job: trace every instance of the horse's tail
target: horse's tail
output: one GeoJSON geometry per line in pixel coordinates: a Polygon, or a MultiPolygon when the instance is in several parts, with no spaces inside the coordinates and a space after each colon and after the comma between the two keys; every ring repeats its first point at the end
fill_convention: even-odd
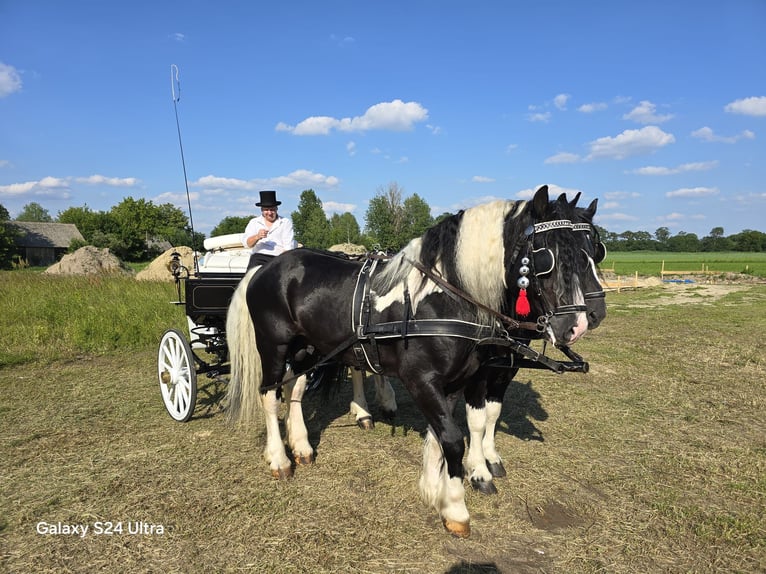
{"type": "Polygon", "coordinates": [[[226,322],[227,343],[230,362],[230,380],[227,391],[228,405],[228,418],[230,423],[250,423],[256,420],[256,415],[260,412],[261,402],[259,388],[263,377],[261,360],[257,349],[254,328],[246,298],[247,288],[253,275],[258,268],[254,268],[247,272],[237,287],[229,305],[226,322]]]}

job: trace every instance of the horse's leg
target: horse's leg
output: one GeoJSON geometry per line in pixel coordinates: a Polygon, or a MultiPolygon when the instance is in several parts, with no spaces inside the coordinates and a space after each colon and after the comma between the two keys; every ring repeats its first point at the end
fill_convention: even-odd
{"type": "Polygon", "coordinates": [[[280,405],[276,390],[271,390],[262,395],[262,400],[266,424],[267,438],[264,456],[271,470],[272,476],[279,479],[285,479],[292,477],[292,468],[291,463],[285,451],[285,447],[281,435],[278,418],[280,405]]]}
{"type": "Polygon", "coordinates": [[[487,419],[487,406],[486,396],[487,382],[485,378],[480,376],[465,388],[464,393],[466,405],[466,417],[469,433],[468,451],[466,456],[465,467],[472,488],[484,494],[493,494],[498,493],[493,481],[493,476],[488,467],[484,449],[484,442],[487,419]]]}
{"type": "Polygon", "coordinates": [[[486,427],[483,439],[483,448],[488,467],[493,477],[500,478],[507,476],[501,457],[496,449],[495,439],[496,425],[501,413],[504,396],[510,383],[518,372],[517,367],[509,370],[502,370],[494,377],[488,379],[486,406],[486,427]]]}
{"type": "Polygon", "coordinates": [[[393,420],[396,414],[397,409],[397,405],[394,391],[387,377],[376,374],[373,376],[375,387],[376,401],[382,412],[383,417],[387,420],[393,420]]]}
{"type": "Polygon", "coordinates": [[[462,458],[464,453],[464,445],[462,433],[452,418],[447,400],[433,388],[432,392],[412,393],[421,411],[430,423],[424,444],[423,469],[419,484],[421,495],[425,501],[437,510],[447,531],[456,536],[464,538],[470,536],[470,518],[465,502],[465,490],[463,484],[462,458]]]}
{"type": "MultiPolygon", "coordinates": [[[[302,374],[298,379],[284,386],[284,395],[288,401],[288,408],[285,423],[288,440],[295,463],[299,465],[306,465],[314,462],[314,452],[308,440],[308,433],[303,416],[302,405],[302,399],[304,395],[308,378],[302,374]]],[[[288,367],[285,378],[293,376],[292,369],[288,367]]]]}
{"type": "Polygon", "coordinates": [[[350,406],[351,413],[355,415],[357,425],[364,430],[370,430],[374,428],[374,421],[369,409],[364,391],[364,372],[355,368],[351,368],[351,372],[353,393],[353,397],[350,406]]]}

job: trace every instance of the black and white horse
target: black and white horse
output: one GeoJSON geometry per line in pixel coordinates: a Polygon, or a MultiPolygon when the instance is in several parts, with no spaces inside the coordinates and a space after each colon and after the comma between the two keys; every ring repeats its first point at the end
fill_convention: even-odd
{"type": "MultiPolygon", "coordinates": [[[[288,403],[288,441],[297,464],[314,460],[299,405],[305,388],[305,377],[293,378],[287,364],[299,372],[308,347],[317,355],[357,367],[364,356],[372,369],[401,380],[428,423],[420,485],[421,496],[437,510],[447,530],[460,537],[471,533],[463,483],[464,436],[452,415],[459,394],[472,383],[490,349],[511,340],[506,329],[518,329],[521,323],[497,312],[525,299],[541,313],[525,323],[554,345],[570,346],[588,330],[582,277],[589,271],[573,236],[574,208],[565,200],[549,201],[547,187],[542,187],[530,201],[497,201],[471,208],[442,220],[388,261],[381,263],[377,274],[369,270],[365,288],[363,264],[301,249],[291,250],[244,279],[234,295],[227,318],[227,334],[232,374],[228,389],[229,413],[233,421],[252,421],[262,407],[267,433],[265,456],[274,477],[285,478],[293,473],[279,432],[279,387],[288,403]],[[529,286],[518,281],[529,274],[529,286]]],[[[521,314],[530,313],[523,304],[521,314]]]]}
{"type": "MultiPolygon", "coordinates": [[[[510,383],[520,369],[512,364],[506,367],[485,366],[477,372],[478,384],[468,385],[465,392],[467,421],[469,434],[469,441],[465,465],[465,471],[473,488],[486,494],[497,493],[493,478],[507,476],[501,457],[496,449],[495,439],[496,425],[501,413],[503,399],[510,383]]],[[[599,278],[598,264],[606,257],[606,250],[599,237],[593,222],[597,207],[597,200],[593,200],[587,208],[577,208],[580,193],[569,203],[574,209],[572,222],[575,242],[586,262],[587,271],[583,277],[583,288],[587,310],[588,330],[596,329],[606,315],[605,294],[599,278]]],[[[564,201],[567,197],[562,194],[557,201],[564,201]]],[[[524,332],[519,336],[524,339],[524,332]]]]}

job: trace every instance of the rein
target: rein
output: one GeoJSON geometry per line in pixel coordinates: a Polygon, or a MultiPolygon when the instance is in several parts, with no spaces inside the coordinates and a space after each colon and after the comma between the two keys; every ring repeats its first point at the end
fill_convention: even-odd
{"type": "Polygon", "coordinates": [[[439,286],[447,290],[498,319],[513,330],[520,329],[534,331],[540,333],[544,331],[547,320],[547,316],[541,316],[537,322],[520,322],[477,301],[466,292],[456,287],[437,274],[427,268],[419,262],[413,260],[407,259],[409,263],[439,286]]]}

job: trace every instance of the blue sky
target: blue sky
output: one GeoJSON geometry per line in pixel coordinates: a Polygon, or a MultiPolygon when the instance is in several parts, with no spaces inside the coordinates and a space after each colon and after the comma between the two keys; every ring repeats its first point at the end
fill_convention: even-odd
{"type": "Polygon", "coordinates": [[[283,216],[296,209],[302,190],[314,188],[328,213],[351,211],[362,226],[369,199],[395,181],[407,196],[417,192],[439,215],[497,198],[527,198],[540,184],[600,201],[597,222],[611,231],[671,229],[705,236],[718,225],[729,235],[745,229],[766,230],[766,0],[522,1],[289,1],[272,2],[0,0],[0,201],[14,217],[29,201],[41,204],[53,217],[71,205],[106,211],[128,196],[187,207],[171,89],[171,64],[180,68],[179,116],[196,230],[207,234],[225,216],[253,214],[259,189],[277,189],[283,216]]]}

